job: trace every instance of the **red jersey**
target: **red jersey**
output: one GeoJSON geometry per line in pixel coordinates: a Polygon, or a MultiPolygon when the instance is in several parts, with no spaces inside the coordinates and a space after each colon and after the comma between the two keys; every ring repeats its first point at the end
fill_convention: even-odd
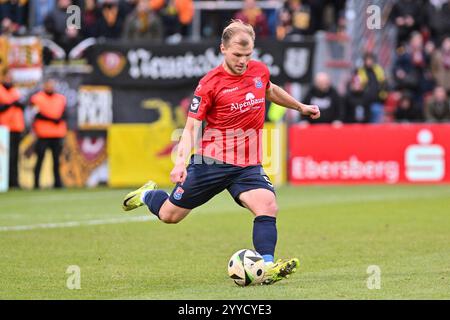
{"type": "Polygon", "coordinates": [[[221,65],[212,70],[201,79],[195,91],[188,116],[200,120],[206,120],[206,126],[203,133],[198,154],[213,158],[225,163],[241,166],[257,165],[261,163],[262,147],[262,133],[265,117],[265,99],[266,91],[270,85],[270,74],[268,69],[262,62],[250,60],[245,71],[242,75],[230,75],[221,65]]]}

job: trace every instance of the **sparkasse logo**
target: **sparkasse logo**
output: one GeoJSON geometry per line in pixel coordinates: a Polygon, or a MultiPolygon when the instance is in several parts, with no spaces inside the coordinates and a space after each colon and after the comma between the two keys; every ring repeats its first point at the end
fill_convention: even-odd
{"type": "Polygon", "coordinates": [[[422,129],[417,134],[417,140],[418,144],[412,144],[405,149],[405,176],[410,181],[424,182],[429,181],[440,181],[444,179],[445,175],[445,150],[441,145],[433,144],[433,134],[430,130],[422,129]]]}

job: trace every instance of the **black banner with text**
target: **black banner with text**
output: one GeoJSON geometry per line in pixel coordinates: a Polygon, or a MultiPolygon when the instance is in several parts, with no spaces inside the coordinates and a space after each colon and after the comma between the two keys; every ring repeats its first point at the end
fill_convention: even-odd
{"type": "MultiPolygon", "coordinates": [[[[89,80],[90,84],[98,84],[123,87],[144,88],[148,90],[187,87],[194,89],[198,81],[209,71],[222,62],[222,55],[219,50],[219,42],[185,43],[177,45],[161,45],[153,44],[138,45],[128,42],[97,44],[91,52],[89,59],[94,68],[89,80]]],[[[255,44],[253,59],[262,61],[267,65],[271,73],[271,80],[279,85],[288,82],[306,83],[311,81],[314,51],[314,42],[288,42],[262,41],[255,44]]]]}

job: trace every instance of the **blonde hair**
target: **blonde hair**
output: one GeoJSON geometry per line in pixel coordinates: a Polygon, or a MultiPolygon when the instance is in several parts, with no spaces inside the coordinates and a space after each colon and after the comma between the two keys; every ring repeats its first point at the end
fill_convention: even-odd
{"type": "MultiPolygon", "coordinates": [[[[233,36],[241,32],[243,32],[247,34],[251,37],[254,42],[255,40],[255,33],[253,27],[249,24],[243,22],[242,20],[238,19],[232,19],[231,22],[223,31],[221,40],[223,45],[226,46],[228,45],[233,36]]],[[[246,46],[250,45],[246,39],[242,39],[239,41],[239,45],[246,46]]]]}

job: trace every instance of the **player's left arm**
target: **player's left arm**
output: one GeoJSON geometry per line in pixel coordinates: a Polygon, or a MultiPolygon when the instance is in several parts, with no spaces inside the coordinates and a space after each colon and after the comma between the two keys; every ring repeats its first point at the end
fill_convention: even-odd
{"type": "Polygon", "coordinates": [[[266,91],[266,99],[277,104],[287,108],[293,109],[299,111],[303,115],[309,116],[313,119],[318,119],[320,116],[320,111],[317,105],[310,105],[304,104],[298,101],[283,89],[277,85],[270,82],[270,86],[266,91]]]}

